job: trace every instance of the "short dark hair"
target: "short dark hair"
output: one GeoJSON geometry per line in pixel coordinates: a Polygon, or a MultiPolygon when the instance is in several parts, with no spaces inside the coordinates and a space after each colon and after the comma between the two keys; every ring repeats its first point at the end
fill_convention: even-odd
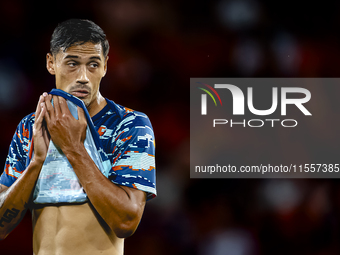
{"type": "Polygon", "coordinates": [[[75,45],[79,45],[83,44],[87,42],[91,42],[95,44],[101,43],[102,48],[104,57],[108,56],[109,49],[109,45],[106,35],[102,29],[96,24],[92,21],[84,19],[69,19],[59,24],[55,29],[52,35],[50,43],[50,49],[51,53],[55,56],[60,50],[66,51],[70,47],[75,45]]]}

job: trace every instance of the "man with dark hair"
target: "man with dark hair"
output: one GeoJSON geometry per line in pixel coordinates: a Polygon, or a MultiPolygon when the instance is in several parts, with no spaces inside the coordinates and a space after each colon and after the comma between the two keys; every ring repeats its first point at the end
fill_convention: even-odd
{"type": "Polygon", "coordinates": [[[141,219],[146,201],[156,196],[154,151],[155,147],[152,127],[148,117],[144,114],[119,105],[103,97],[99,92],[100,80],[106,75],[109,46],[106,36],[102,29],[90,20],[72,19],[59,24],[53,33],[50,44],[50,52],[46,58],[48,72],[55,76],[56,90],[41,95],[35,113],[27,116],[20,122],[12,139],[3,174],[0,179],[0,239],[4,239],[18,224],[28,208],[32,211],[33,221],[33,254],[83,254],[123,254],[124,239],[134,233],[141,219]],[[71,197],[64,198],[58,193],[65,184],[58,181],[46,189],[42,200],[38,199],[42,186],[38,186],[38,182],[43,182],[47,179],[60,178],[61,173],[66,171],[59,163],[54,162],[54,168],[58,170],[46,176],[46,171],[53,169],[53,157],[57,158],[63,154],[77,179],[65,193],[77,186],[86,199],[81,200],[71,197]],[[106,159],[110,162],[107,174],[102,171],[87,148],[84,144],[91,134],[90,128],[94,128],[93,139],[101,145],[98,154],[105,154],[106,159]],[[76,102],[77,119],[71,112],[69,100],[76,102]],[[55,155],[51,158],[52,145],[58,148],[55,155]],[[44,196],[51,193],[56,195],[44,196]]]}
{"type": "Polygon", "coordinates": [[[71,19],[62,23],[56,27],[52,35],[50,43],[50,52],[55,56],[61,49],[64,51],[73,45],[81,43],[90,42],[95,44],[100,43],[102,47],[103,54],[106,59],[109,51],[109,44],[107,40],[104,31],[100,27],[90,20],[85,20],[71,19]]]}

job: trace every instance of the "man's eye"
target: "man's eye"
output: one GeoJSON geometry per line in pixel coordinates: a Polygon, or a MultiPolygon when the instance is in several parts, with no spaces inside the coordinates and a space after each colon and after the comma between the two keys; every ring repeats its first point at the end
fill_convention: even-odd
{"type": "Polygon", "coordinates": [[[93,62],[94,63],[90,63],[90,67],[95,68],[97,68],[99,65],[97,63],[93,62]]]}
{"type": "Polygon", "coordinates": [[[69,62],[67,65],[71,67],[77,66],[76,65],[76,63],[74,62],[69,62]]]}

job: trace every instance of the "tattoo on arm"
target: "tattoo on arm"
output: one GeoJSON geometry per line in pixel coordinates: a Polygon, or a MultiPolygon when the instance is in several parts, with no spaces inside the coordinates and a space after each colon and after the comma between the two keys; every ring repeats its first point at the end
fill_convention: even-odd
{"type": "Polygon", "coordinates": [[[13,219],[17,217],[20,211],[20,210],[13,208],[11,209],[13,210],[7,209],[5,212],[3,216],[0,220],[0,227],[4,227],[3,222],[10,223],[12,220],[13,219]]]}

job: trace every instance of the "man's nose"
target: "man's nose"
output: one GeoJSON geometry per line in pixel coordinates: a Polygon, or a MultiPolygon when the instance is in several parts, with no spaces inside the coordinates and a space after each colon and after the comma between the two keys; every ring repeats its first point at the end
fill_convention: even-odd
{"type": "Polygon", "coordinates": [[[85,84],[89,82],[89,80],[87,72],[88,71],[86,65],[81,65],[78,72],[79,72],[78,75],[77,80],[76,82],[78,83],[85,84]]]}

